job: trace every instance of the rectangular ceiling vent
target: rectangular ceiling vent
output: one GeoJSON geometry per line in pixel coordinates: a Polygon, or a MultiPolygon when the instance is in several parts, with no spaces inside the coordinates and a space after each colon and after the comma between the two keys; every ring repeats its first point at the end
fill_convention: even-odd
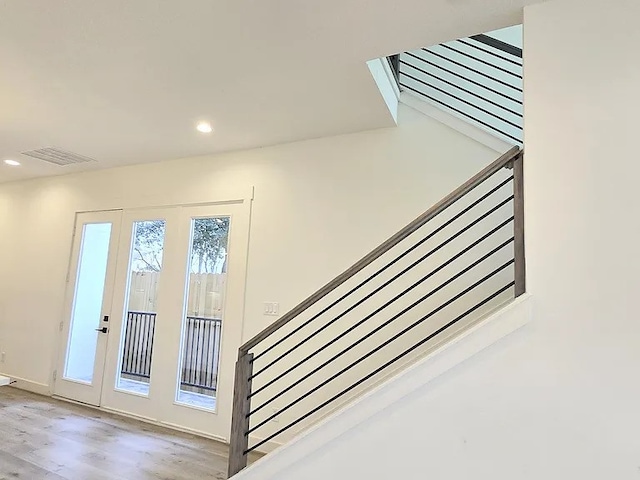
{"type": "Polygon", "coordinates": [[[60,149],[51,147],[48,147],[21,153],[24,155],[35,158],[60,166],[64,166],[91,162],[95,162],[97,160],[60,149]]]}

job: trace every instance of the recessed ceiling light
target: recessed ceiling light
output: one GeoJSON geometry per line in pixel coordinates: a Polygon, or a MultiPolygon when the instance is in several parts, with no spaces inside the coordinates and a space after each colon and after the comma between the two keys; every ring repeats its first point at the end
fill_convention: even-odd
{"type": "Polygon", "coordinates": [[[13,160],[7,159],[9,160],[4,160],[4,163],[11,166],[19,166],[21,165],[20,162],[13,160]]]}
{"type": "Polygon", "coordinates": [[[211,133],[213,130],[210,124],[206,122],[199,122],[196,128],[199,132],[204,133],[211,133]]]}

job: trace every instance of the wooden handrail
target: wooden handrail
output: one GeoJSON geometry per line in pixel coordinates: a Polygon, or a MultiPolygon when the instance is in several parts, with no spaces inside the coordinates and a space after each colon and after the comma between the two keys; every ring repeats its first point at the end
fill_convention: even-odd
{"type": "Polygon", "coordinates": [[[418,217],[375,249],[288,312],[275,322],[241,346],[239,350],[239,358],[243,357],[254,347],[273,334],[348,280],[432,219],[501,169],[519,157],[521,151],[519,147],[514,146],[496,160],[418,217]]]}

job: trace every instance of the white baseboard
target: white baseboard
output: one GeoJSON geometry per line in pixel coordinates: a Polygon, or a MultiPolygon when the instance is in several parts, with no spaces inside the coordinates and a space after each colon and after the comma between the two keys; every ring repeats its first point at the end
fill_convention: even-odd
{"type": "Polygon", "coordinates": [[[50,385],[32,381],[24,378],[18,377],[13,376],[2,373],[0,373],[1,376],[5,376],[10,378],[12,382],[10,386],[16,388],[38,394],[46,396],[51,396],[51,389],[50,385]]]}

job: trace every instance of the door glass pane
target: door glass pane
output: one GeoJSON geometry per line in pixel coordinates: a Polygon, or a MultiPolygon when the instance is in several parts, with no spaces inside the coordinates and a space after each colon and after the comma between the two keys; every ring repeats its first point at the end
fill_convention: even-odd
{"type": "Polygon", "coordinates": [[[149,220],[134,223],[127,290],[128,294],[127,308],[123,323],[123,338],[121,342],[120,357],[121,361],[117,383],[119,389],[148,396],[150,381],[156,318],[157,292],[162,269],[165,232],[165,220],[149,220]]]}
{"type": "Polygon", "coordinates": [[[82,242],[79,255],[74,298],[70,323],[70,333],[64,374],[65,378],[92,384],[98,334],[96,329],[100,327],[111,231],[111,223],[84,224],[82,235],[82,242]]]}
{"type": "Polygon", "coordinates": [[[230,217],[194,218],[192,225],[185,313],[182,328],[180,383],[177,390],[177,402],[185,404],[215,410],[218,374],[227,272],[227,258],[230,217]]]}

